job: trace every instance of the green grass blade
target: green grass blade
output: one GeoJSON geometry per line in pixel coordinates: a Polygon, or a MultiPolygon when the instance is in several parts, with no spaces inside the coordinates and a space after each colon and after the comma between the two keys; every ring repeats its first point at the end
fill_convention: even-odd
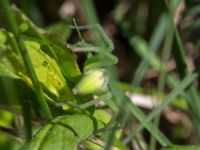
{"type": "MultiPolygon", "coordinates": [[[[132,83],[134,86],[138,86],[141,82],[142,81],[147,70],[149,66],[149,61],[151,60],[152,56],[152,55],[156,53],[163,38],[165,34],[166,33],[169,26],[168,20],[169,20],[167,15],[164,13],[161,17],[158,23],[157,27],[156,27],[151,39],[149,47],[148,54],[142,61],[136,70],[134,76],[132,83]]],[[[135,45],[134,37],[129,40],[130,45],[133,46],[135,45]]]]}
{"type": "MultiPolygon", "coordinates": [[[[167,71],[165,68],[167,67],[167,62],[170,56],[171,49],[173,38],[173,33],[171,29],[167,34],[165,39],[163,48],[162,57],[163,63],[160,67],[160,68],[159,72],[160,70],[158,81],[158,92],[162,93],[164,92],[164,88],[166,83],[167,71]]],[[[156,139],[152,136],[151,135],[150,144],[150,150],[156,150],[156,139]]],[[[160,119],[160,115],[157,115],[155,118],[154,122],[157,127],[159,126],[160,119]]]]}
{"type": "MultiPolygon", "coordinates": [[[[148,117],[145,121],[146,122],[150,121],[151,120],[156,116],[161,113],[164,108],[170,104],[173,99],[177,96],[189,86],[191,85],[193,81],[197,78],[200,72],[200,68],[196,69],[193,73],[188,74],[180,83],[169,95],[154,111],[150,113],[148,117]]],[[[132,134],[129,135],[124,141],[124,143],[126,143],[131,140],[132,136],[133,137],[143,128],[142,125],[140,125],[135,129],[133,130],[132,134]]]]}
{"type": "Polygon", "coordinates": [[[146,120],[147,118],[143,112],[136,106],[126,97],[125,97],[123,93],[118,86],[118,85],[115,81],[111,80],[110,87],[113,94],[116,98],[119,101],[115,102],[119,104],[117,105],[121,106],[120,108],[122,109],[127,107],[130,111],[142,124],[142,126],[143,126],[158,140],[161,145],[169,145],[171,144],[169,140],[161,133],[159,129],[155,127],[152,123],[148,122],[147,124],[146,120]]]}
{"type": "MultiPolygon", "coordinates": [[[[170,11],[170,4],[167,0],[166,2],[167,2],[168,9],[170,16],[170,22],[173,28],[174,33],[175,35],[174,46],[173,53],[177,66],[177,67],[179,74],[180,77],[183,78],[187,75],[189,71],[188,70],[186,61],[186,57],[184,53],[184,48],[181,39],[179,35],[176,27],[173,21],[173,16],[170,11]]],[[[199,96],[196,89],[195,85],[193,85],[189,87],[187,91],[186,91],[189,97],[188,102],[188,103],[190,107],[192,119],[193,121],[195,120],[197,121],[193,122],[197,130],[198,135],[200,138],[200,127],[198,123],[195,122],[200,122],[200,107],[199,96]]]]}

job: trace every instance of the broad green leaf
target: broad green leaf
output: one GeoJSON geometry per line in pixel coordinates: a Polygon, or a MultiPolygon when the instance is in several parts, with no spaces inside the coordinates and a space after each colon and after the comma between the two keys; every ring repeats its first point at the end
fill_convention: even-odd
{"type": "MultiPolygon", "coordinates": [[[[43,52],[41,51],[39,43],[32,41],[25,41],[25,45],[27,49],[29,54],[34,68],[39,81],[43,84],[45,88],[55,96],[58,98],[56,99],[60,101],[69,100],[74,100],[72,93],[66,83],[66,81],[62,74],[58,65],[55,60],[50,57],[43,52]]],[[[32,83],[29,83],[30,79],[25,75],[27,77],[22,76],[23,79],[30,85],[32,85],[32,83]]]]}
{"type": "Polygon", "coordinates": [[[69,116],[69,115],[58,117],[53,120],[39,130],[33,138],[30,143],[26,144],[22,149],[27,150],[48,150],[52,149],[61,150],[76,150],[79,143],[80,142],[88,137],[92,134],[94,128],[92,119],[86,115],[76,114],[69,116]]]}
{"type": "MultiPolygon", "coordinates": [[[[48,47],[45,52],[47,54],[54,59],[55,59],[58,64],[59,65],[62,72],[67,79],[73,82],[73,78],[77,78],[76,77],[81,75],[81,73],[77,64],[75,54],[65,46],[65,42],[62,36],[61,36],[57,33],[49,32],[37,27],[18,9],[13,7],[12,9],[13,13],[14,14],[20,29],[22,37],[23,36],[27,36],[25,37],[33,38],[32,40],[36,41],[41,44],[41,47],[48,47]]],[[[3,12],[1,10],[0,13],[0,22],[2,22],[2,25],[9,28],[6,23],[5,17],[3,12]]],[[[67,28],[66,26],[66,30],[70,30],[67,28]]],[[[43,50],[43,48],[40,49],[43,50]]]]}
{"type": "MultiPolygon", "coordinates": [[[[70,50],[65,47],[65,42],[62,37],[57,34],[56,35],[50,32],[48,32],[35,26],[21,11],[16,8],[12,8],[13,12],[16,18],[18,24],[26,47],[29,54],[38,79],[42,85],[45,93],[44,93],[47,98],[52,101],[66,101],[70,100],[74,101],[75,99],[72,93],[67,84],[68,80],[71,83],[75,83],[77,77],[81,75],[81,73],[77,64],[75,55],[70,50]]],[[[20,56],[18,50],[16,42],[11,33],[2,30],[0,33],[0,76],[4,76],[9,77],[16,79],[22,79],[28,85],[33,89],[32,82],[30,76],[26,73],[26,69],[20,56]]],[[[6,26],[6,22],[4,19],[4,14],[0,11],[0,19],[6,26]]]]}
{"type": "Polygon", "coordinates": [[[59,34],[47,31],[44,30],[35,26],[21,11],[15,8],[13,11],[16,16],[19,25],[22,29],[21,30],[22,34],[27,36],[36,38],[38,40],[42,43],[45,43],[45,46],[49,46],[49,51],[45,51],[45,52],[56,60],[58,64],[61,68],[62,73],[63,71],[64,76],[70,80],[72,80],[72,78],[80,75],[81,73],[77,64],[75,55],[65,46],[65,42],[62,36],[59,35],[59,34]]]}
{"type": "Polygon", "coordinates": [[[73,129],[73,130],[79,138],[80,140],[84,140],[85,139],[92,134],[93,130],[93,124],[92,120],[89,116],[82,114],[74,114],[76,115],[68,116],[64,116],[58,117],[53,121],[52,121],[53,123],[66,125],[72,129],[73,129]]]}
{"type": "Polygon", "coordinates": [[[97,121],[97,128],[99,129],[105,127],[106,124],[110,121],[111,117],[111,115],[109,113],[102,109],[96,109],[93,116],[94,116],[94,117],[97,121]]]}
{"type": "Polygon", "coordinates": [[[75,78],[81,75],[81,74],[80,70],[76,61],[76,57],[72,51],[66,48],[65,43],[62,42],[64,41],[60,41],[58,37],[53,34],[46,34],[43,39],[47,39],[48,40],[43,40],[45,43],[45,45],[42,45],[48,47],[45,52],[56,60],[63,74],[69,81],[74,82],[74,78],[75,78]]]}
{"type": "MultiPolygon", "coordinates": [[[[42,85],[45,93],[44,93],[47,98],[52,101],[58,101],[75,100],[71,91],[68,86],[66,81],[56,61],[48,55],[41,50],[41,46],[39,42],[24,39],[24,43],[30,56],[33,67],[35,70],[38,79],[42,85]]],[[[33,88],[32,82],[31,79],[27,73],[22,60],[20,56],[13,52],[12,49],[15,48],[13,45],[8,45],[9,41],[8,34],[5,33],[7,32],[0,32],[1,37],[5,36],[7,40],[2,43],[1,42],[0,53],[0,74],[1,76],[5,76],[13,78],[21,78],[26,84],[32,88],[33,88]]],[[[10,32],[9,35],[13,35],[10,32]]]]}

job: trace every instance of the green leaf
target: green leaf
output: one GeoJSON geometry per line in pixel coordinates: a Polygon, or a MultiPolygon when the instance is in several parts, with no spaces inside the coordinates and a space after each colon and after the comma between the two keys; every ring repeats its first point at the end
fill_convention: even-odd
{"type": "Polygon", "coordinates": [[[102,109],[96,109],[93,116],[94,116],[94,117],[97,121],[97,128],[99,129],[105,127],[106,123],[107,125],[110,120],[111,119],[111,115],[109,113],[102,109]]]}
{"type": "Polygon", "coordinates": [[[59,40],[59,37],[58,37],[53,34],[49,34],[44,36],[43,41],[45,42],[45,46],[49,47],[47,48],[45,52],[46,53],[56,60],[58,64],[59,65],[62,72],[66,79],[74,83],[74,78],[75,78],[81,75],[81,74],[80,70],[76,61],[76,57],[72,51],[70,49],[66,48],[65,44],[63,41],[59,40]]]}
{"type": "MultiPolygon", "coordinates": [[[[68,86],[66,81],[56,61],[48,55],[41,50],[41,46],[38,42],[33,40],[29,40],[29,38],[24,38],[24,43],[30,56],[32,64],[35,70],[37,77],[39,81],[42,85],[45,93],[44,94],[49,100],[54,101],[64,101],[69,100],[74,101],[75,99],[71,91],[68,86]]],[[[18,79],[22,79],[29,87],[33,88],[32,82],[30,77],[27,73],[21,57],[17,54],[12,50],[16,48],[13,45],[9,44],[11,40],[10,40],[8,36],[9,33],[11,39],[15,40],[11,38],[13,37],[11,33],[1,32],[0,31],[0,36],[5,38],[0,38],[3,39],[7,39],[4,42],[0,44],[0,76],[4,76],[13,78],[18,79]]]]}
{"type": "Polygon", "coordinates": [[[57,61],[58,64],[61,68],[61,70],[66,78],[67,78],[71,81],[73,81],[72,77],[73,78],[77,76],[81,75],[81,73],[77,64],[75,55],[72,52],[72,51],[67,48],[66,48],[65,44],[66,44],[64,39],[63,38],[63,37],[58,34],[48,31],[46,31],[42,29],[35,26],[21,11],[15,8],[13,10],[16,16],[19,26],[26,26],[23,24],[27,24],[27,26],[28,26],[26,30],[21,30],[23,35],[25,35],[28,37],[33,38],[31,37],[35,38],[36,41],[42,45],[45,46],[50,47],[45,52],[57,61]]]}
{"type": "MultiPolygon", "coordinates": [[[[67,85],[66,82],[65,78],[64,78],[60,69],[58,65],[55,60],[50,57],[43,52],[42,52],[40,48],[40,44],[34,41],[25,41],[25,45],[27,49],[29,54],[38,79],[42,84],[48,91],[49,92],[55,96],[54,100],[62,101],[67,100],[74,100],[74,98],[71,91],[67,85]]],[[[23,74],[22,77],[31,87],[32,85],[31,81],[30,83],[30,78],[27,78],[26,74],[23,74]]]]}
{"type": "MultiPolygon", "coordinates": [[[[35,26],[19,9],[13,8],[13,12],[15,15],[22,36],[26,47],[29,54],[38,79],[42,85],[44,93],[48,100],[55,101],[76,101],[72,93],[67,84],[69,80],[71,84],[75,84],[77,77],[81,75],[81,73],[77,64],[75,55],[70,50],[65,47],[65,42],[62,37],[46,31],[35,26]]],[[[18,52],[17,44],[13,37],[12,33],[7,32],[3,30],[0,33],[0,76],[10,77],[16,79],[22,79],[29,87],[33,88],[32,82],[30,77],[27,72],[21,57],[18,52]]],[[[6,21],[4,21],[4,14],[0,11],[0,20],[6,25],[6,21]]]]}
{"type": "MultiPolygon", "coordinates": [[[[62,72],[67,79],[73,82],[73,78],[77,78],[76,77],[81,75],[81,73],[77,64],[75,54],[65,46],[65,41],[62,36],[59,35],[59,34],[47,31],[44,30],[34,25],[20,10],[16,8],[12,8],[13,14],[14,14],[20,29],[21,33],[21,35],[27,39],[31,40],[36,41],[41,44],[41,50],[43,51],[51,57],[56,60],[62,72]],[[48,48],[44,51],[43,47],[47,47],[48,48]]],[[[7,23],[5,19],[4,12],[0,11],[0,22],[2,22],[2,25],[8,28],[7,23]]],[[[71,30],[67,28],[66,28],[66,30],[71,30]]]]}
{"type": "Polygon", "coordinates": [[[31,150],[47,150],[51,149],[62,150],[64,149],[69,150],[76,150],[78,145],[80,141],[84,140],[92,134],[94,128],[92,119],[89,116],[81,114],[77,114],[69,116],[69,115],[58,117],[50,122],[39,130],[33,138],[30,143],[26,144],[22,149],[31,150]]]}

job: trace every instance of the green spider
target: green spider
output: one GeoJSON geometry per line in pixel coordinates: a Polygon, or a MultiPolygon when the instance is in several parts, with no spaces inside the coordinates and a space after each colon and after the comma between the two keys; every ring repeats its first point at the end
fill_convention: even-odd
{"type": "MultiPolygon", "coordinates": [[[[108,70],[107,72],[106,67],[116,64],[118,60],[115,56],[111,54],[114,48],[113,42],[110,39],[99,24],[96,24],[84,26],[77,26],[75,20],[74,22],[75,26],[70,26],[71,28],[76,29],[81,40],[81,41],[73,45],[69,44],[65,45],[74,52],[83,52],[88,53],[86,62],[84,66],[84,71],[83,76],[80,80],[75,86],[72,91],[73,91],[74,95],[85,95],[90,94],[97,95],[97,98],[83,104],[79,105],[69,101],[66,102],[68,105],[82,109],[84,109],[93,105],[101,101],[102,100],[109,100],[112,96],[108,89],[109,75],[108,70]],[[86,30],[89,29],[94,29],[98,32],[98,36],[101,37],[102,41],[100,42],[102,42],[104,46],[102,47],[95,46],[84,41],[81,36],[79,30],[86,30]],[[95,53],[97,54],[92,54],[95,53]]],[[[57,105],[61,105],[64,103],[57,103],[57,105]]]]}

